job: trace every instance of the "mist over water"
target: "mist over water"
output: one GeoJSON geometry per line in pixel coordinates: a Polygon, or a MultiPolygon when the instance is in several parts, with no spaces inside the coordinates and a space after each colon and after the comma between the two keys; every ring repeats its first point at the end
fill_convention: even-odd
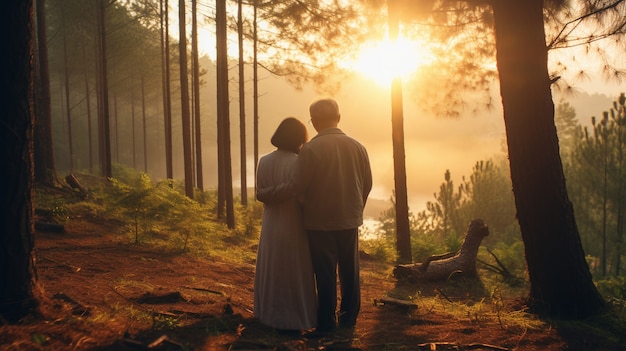
{"type": "MultiPolygon", "coordinates": [[[[410,211],[416,213],[423,210],[427,201],[431,201],[444,179],[445,170],[450,170],[454,184],[459,186],[463,176],[468,177],[477,161],[506,157],[505,129],[499,97],[495,97],[494,109],[465,114],[458,118],[448,118],[434,112],[425,112],[408,96],[404,101],[405,162],[407,174],[408,199],[410,211]]],[[[382,211],[391,206],[390,200],[394,186],[392,141],[391,136],[391,100],[389,90],[369,80],[356,78],[352,81],[346,81],[338,93],[332,95],[339,103],[341,115],[340,128],[349,135],[362,142],[367,149],[370,157],[374,183],[370,199],[380,200],[389,206],[382,206],[382,211]]],[[[306,122],[309,118],[308,106],[311,101],[321,95],[309,87],[299,92],[280,80],[271,79],[262,84],[263,96],[260,102],[262,127],[259,138],[261,155],[274,150],[269,141],[275,127],[285,116],[294,116],[306,122]]],[[[592,95],[582,92],[575,94],[554,93],[555,105],[562,101],[568,101],[576,110],[581,123],[588,123],[591,112],[601,116],[601,111],[608,109],[619,93],[612,97],[605,95],[592,95]]],[[[368,201],[368,218],[378,220],[381,208],[368,201]]],[[[316,135],[316,131],[308,125],[310,138],[316,135]]],[[[249,181],[253,181],[253,176],[249,174],[249,181]]]]}
{"type": "MultiPolygon", "coordinates": [[[[451,170],[454,179],[460,179],[462,175],[468,174],[476,161],[488,158],[500,151],[504,133],[503,122],[497,111],[487,111],[483,114],[455,119],[445,118],[421,111],[414,101],[406,100],[404,106],[405,159],[407,174],[407,186],[409,194],[409,206],[412,212],[418,212],[437,189],[447,168],[451,170]]],[[[339,126],[344,132],[358,140],[367,148],[370,159],[374,183],[370,198],[389,202],[394,184],[394,171],[391,123],[391,101],[389,89],[364,79],[355,79],[355,81],[346,82],[338,93],[333,95],[340,105],[341,119],[339,126]]],[[[261,155],[274,150],[269,141],[273,128],[286,116],[294,116],[304,121],[308,120],[308,104],[320,94],[309,88],[298,92],[273,80],[272,88],[269,88],[260,103],[263,108],[263,128],[259,138],[261,155]]],[[[316,131],[309,125],[309,137],[315,136],[316,131]]],[[[378,218],[379,213],[373,213],[373,218],[378,218]]]]}

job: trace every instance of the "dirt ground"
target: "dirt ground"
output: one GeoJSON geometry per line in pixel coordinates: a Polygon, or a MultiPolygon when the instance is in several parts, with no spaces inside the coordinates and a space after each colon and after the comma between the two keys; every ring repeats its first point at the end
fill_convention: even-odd
{"type": "MultiPolygon", "coordinates": [[[[194,258],[189,255],[157,252],[146,246],[128,244],[128,238],[121,239],[119,224],[93,221],[73,221],[66,228],[65,234],[36,232],[37,275],[45,298],[42,305],[43,317],[29,318],[17,325],[0,325],[0,350],[413,350],[623,350],[624,345],[589,333],[552,326],[547,322],[541,327],[509,326],[495,318],[481,318],[477,316],[455,316],[429,306],[405,307],[379,301],[401,288],[391,273],[391,267],[365,258],[362,262],[362,307],[355,330],[351,332],[345,331],[321,338],[307,336],[281,335],[252,318],[254,264],[232,264],[213,258],[194,258]]],[[[422,294],[434,293],[436,286],[421,286],[422,294]]],[[[524,308],[510,300],[503,308],[524,308]]]]}

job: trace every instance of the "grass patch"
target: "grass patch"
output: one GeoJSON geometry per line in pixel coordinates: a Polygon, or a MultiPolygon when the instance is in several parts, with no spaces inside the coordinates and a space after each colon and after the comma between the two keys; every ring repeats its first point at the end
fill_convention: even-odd
{"type": "Polygon", "coordinates": [[[54,191],[46,188],[38,190],[34,200],[36,208],[45,208],[62,222],[82,220],[119,226],[121,242],[145,245],[160,251],[194,256],[226,258],[235,262],[255,262],[256,250],[251,250],[258,242],[262,212],[262,205],[254,201],[245,208],[238,202],[234,203],[236,224],[234,229],[228,228],[222,219],[216,217],[217,197],[214,191],[196,191],[195,200],[184,195],[182,184],[171,180],[153,182],[147,174],[134,172],[129,170],[117,170],[114,174],[120,174],[119,178],[106,179],[84,174],[76,174],[77,178],[89,188],[89,196],[85,198],[77,196],[67,196],[62,190],[54,191]]]}

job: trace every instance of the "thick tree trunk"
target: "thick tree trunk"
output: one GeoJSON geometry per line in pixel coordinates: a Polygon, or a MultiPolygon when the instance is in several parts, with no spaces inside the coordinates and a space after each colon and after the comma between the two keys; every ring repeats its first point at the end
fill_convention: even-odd
{"type": "Polygon", "coordinates": [[[497,58],[513,188],[523,240],[531,285],[529,303],[537,312],[560,318],[581,318],[597,312],[604,306],[603,300],[595,288],[584,255],[570,200],[567,194],[554,121],[554,110],[547,67],[547,51],[545,40],[542,0],[521,1],[493,1],[495,23],[497,58]]]}
{"type": "Polygon", "coordinates": [[[4,64],[2,68],[0,107],[3,112],[2,123],[0,130],[0,145],[3,156],[1,166],[6,176],[0,189],[0,287],[0,318],[12,323],[35,311],[39,305],[34,293],[35,280],[33,225],[32,197],[33,169],[33,132],[34,116],[32,112],[32,40],[33,10],[32,1],[11,1],[4,4],[3,9],[0,13],[0,45],[4,50],[4,64]]]}

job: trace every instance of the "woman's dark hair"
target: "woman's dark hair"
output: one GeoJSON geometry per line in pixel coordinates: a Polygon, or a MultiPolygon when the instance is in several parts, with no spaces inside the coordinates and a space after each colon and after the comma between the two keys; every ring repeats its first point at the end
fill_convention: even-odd
{"type": "Polygon", "coordinates": [[[278,126],[271,139],[271,143],[278,148],[298,153],[302,145],[308,140],[308,136],[306,126],[296,118],[292,117],[287,117],[278,126]]]}

